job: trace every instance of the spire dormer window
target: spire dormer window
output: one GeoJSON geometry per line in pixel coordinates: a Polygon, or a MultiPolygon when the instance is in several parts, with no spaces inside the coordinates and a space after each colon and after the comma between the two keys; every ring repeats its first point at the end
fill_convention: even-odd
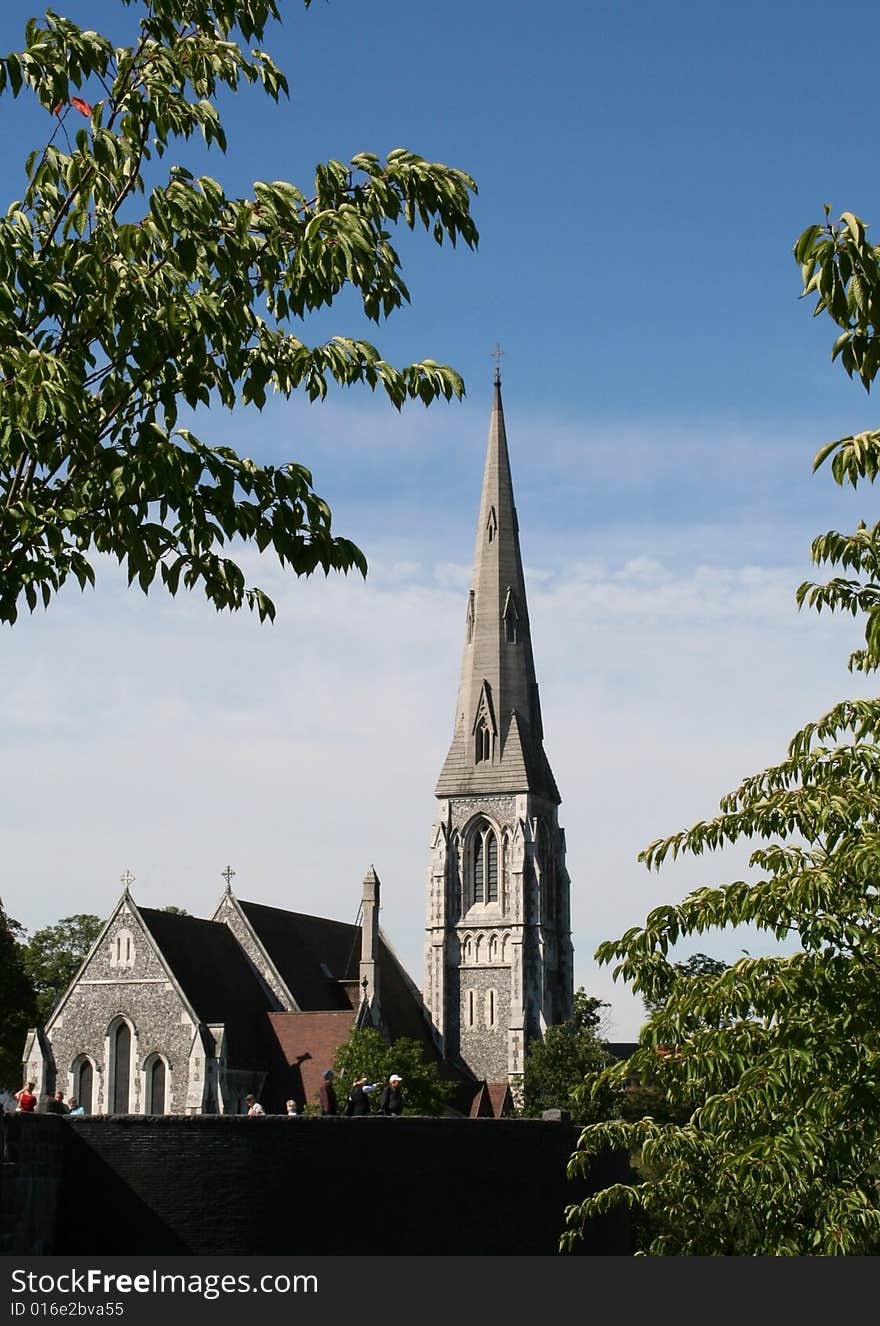
{"type": "Polygon", "coordinates": [[[497,518],[494,506],[491,506],[487,522],[487,540],[489,544],[494,542],[497,532],[497,518]]]}
{"type": "Polygon", "coordinates": [[[473,638],[475,615],[475,591],[471,590],[469,593],[466,620],[466,639],[468,644],[472,643],[473,638]]]}
{"type": "Polygon", "coordinates": [[[495,722],[491,696],[491,688],[488,682],[484,680],[472,728],[474,760],[475,765],[492,761],[497,728],[495,722]]]}

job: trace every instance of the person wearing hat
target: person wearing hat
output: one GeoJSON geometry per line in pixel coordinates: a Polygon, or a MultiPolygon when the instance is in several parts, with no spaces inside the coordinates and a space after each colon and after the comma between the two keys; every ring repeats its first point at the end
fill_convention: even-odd
{"type": "Polygon", "coordinates": [[[335,1116],[337,1112],[337,1104],[335,1090],[333,1083],[334,1074],[332,1068],[324,1071],[319,1094],[321,1116],[335,1116]]]}
{"type": "Polygon", "coordinates": [[[378,1088],[379,1083],[369,1083],[366,1076],[360,1076],[355,1078],[350,1091],[346,1108],[346,1115],[350,1117],[355,1116],[364,1116],[370,1114],[370,1103],[367,1095],[378,1088]]]}
{"type": "Polygon", "coordinates": [[[379,1105],[379,1113],[384,1115],[399,1116],[403,1115],[403,1097],[401,1089],[402,1078],[394,1072],[389,1078],[383,1090],[379,1105]]]}

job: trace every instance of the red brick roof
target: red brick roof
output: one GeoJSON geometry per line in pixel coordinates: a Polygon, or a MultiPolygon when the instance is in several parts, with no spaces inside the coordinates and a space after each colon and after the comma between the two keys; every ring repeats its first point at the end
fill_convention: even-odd
{"type": "MultiPolygon", "coordinates": [[[[286,1081],[278,1083],[279,1096],[288,1091],[284,1099],[292,1097],[298,1101],[300,1108],[317,1102],[323,1074],[326,1069],[332,1067],[338,1047],[347,1040],[354,1026],[356,1015],[352,1008],[342,1010],[306,1012],[273,1012],[268,1015],[271,1028],[276,1038],[287,1071],[286,1081]]],[[[276,1103],[278,1108],[284,1108],[282,1101],[276,1103]]]]}

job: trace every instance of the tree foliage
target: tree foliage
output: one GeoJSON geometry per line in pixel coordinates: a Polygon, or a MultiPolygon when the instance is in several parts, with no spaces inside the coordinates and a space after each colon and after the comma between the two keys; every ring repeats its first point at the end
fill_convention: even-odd
{"type": "MultiPolygon", "coordinates": [[[[619,1203],[646,1215],[655,1233],[646,1250],[655,1255],[865,1255],[880,1251],[880,700],[846,700],[795,734],[781,763],[749,778],[721,801],[717,817],[647,846],[640,858],[652,869],[683,853],[700,856],[741,841],[751,842],[755,878],[699,888],[677,905],[657,907],[641,926],[600,947],[597,958],[611,964],[656,1009],[626,1070],[649,1070],[684,1119],[665,1125],[656,1119],[598,1124],[584,1129],[570,1172],[584,1173],[592,1153],[611,1145],[639,1153],[645,1165],[630,1183],[608,1188],[569,1210],[565,1248],[575,1244],[584,1219],[619,1203]],[[789,956],[743,957],[727,970],[690,977],[668,959],[669,948],[684,937],[746,924],[800,947],[789,956]]],[[[806,294],[841,328],[831,354],[869,388],[880,366],[880,249],[869,242],[865,223],[847,211],[835,222],[808,227],[794,247],[806,294]]],[[[849,574],[799,589],[798,603],[864,616],[866,645],[850,657],[850,668],[870,674],[880,661],[880,525],[860,525],[852,535],[830,532],[813,541],[812,558],[849,574]]],[[[829,460],[837,484],[873,480],[880,469],[880,431],[842,437],[821,449],[813,468],[829,460]]],[[[611,1067],[596,1086],[615,1085],[624,1070],[611,1067]]]]}
{"type": "MultiPolygon", "coordinates": [[[[440,1116],[452,1095],[455,1085],[442,1076],[436,1064],[428,1059],[420,1042],[410,1038],[399,1038],[389,1045],[374,1028],[353,1030],[347,1041],[338,1049],[333,1067],[340,1110],[344,1109],[348,1093],[356,1077],[366,1075],[370,1081],[385,1084],[392,1073],[401,1075],[405,1114],[440,1116]]],[[[378,1093],[374,1093],[372,1108],[377,1109],[378,1093]]]]}
{"type": "Polygon", "coordinates": [[[24,949],[25,967],[36,993],[38,1022],[45,1023],[55,1005],[66,990],[103,927],[103,921],[97,915],[80,913],[63,918],[56,923],[38,930],[31,936],[24,949]]]}
{"type": "Polygon", "coordinates": [[[112,554],[146,593],[156,578],[171,593],[198,585],[218,610],[251,606],[262,619],[275,616],[273,603],[259,588],[249,587],[232,551],[243,542],[271,552],[298,575],[367,567],[362,551],[331,531],[331,514],[302,463],[262,466],[218,441],[204,441],[178,421],[182,407],[264,405],[269,391],[323,398],[330,382],[382,388],[394,406],[462,395],[459,374],[429,359],[395,369],[368,340],[341,334],[312,347],[301,336],[303,320],[351,287],[368,319],[379,322],[409,298],[389,227],[424,227],[438,244],[478,241],[469,206],[476,185],[466,173],[398,148],[382,159],[370,152],[320,165],[308,190],[283,180],[255,182],[251,198],[231,197],[217,180],[160,162],[176,143],[197,136],[224,151],[227,137],[216,108],[220,93],[254,83],[276,101],[287,93],[286,78],[260,44],[279,11],[277,0],[120,0],[141,13],[130,43],[123,47],[50,11],[26,24],[24,49],[0,59],[0,93],[34,96],[46,111],[47,139],[27,157],[23,190],[0,221],[0,621],[15,622],[22,603],[46,605],[67,579],[94,584],[94,554],[112,554]]]}
{"type": "MultiPolygon", "coordinates": [[[[717,976],[728,968],[728,964],[703,953],[696,952],[689,959],[672,964],[676,971],[685,979],[717,976]]],[[[647,996],[643,1000],[646,1010],[650,1013],[657,1011],[665,1002],[662,998],[658,999],[647,996]]]]}
{"type": "Polygon", "coordinates": [[[37,1022],[37,1003],[33,984],[26,968],[23,942],[24,928],[16,921],[8,916],[0,903],[0,1086],[16,1090],[21,1086],[22,1060],[27,1030],[37,1022]]]}
{"type": "Polygon", "coordinates": [[[602,1010],[609,1006],[597,998],[588,996],[582,987],[575,992],[572,1017],[563,1023],[548,1027],[542,1040],[532,1044],[526,1056],[524,1065],[522,1114],[526,1117],[540,1117],[544,1110],[558,1108],[568,1110],[574,1122],[587,1123],[616,1114],[616,1097],[609,1092],[603,1097],[591,1097],[581,1090],[586,1079],[609,1064],[611,1057],[600,1035],[602,1010]]]}

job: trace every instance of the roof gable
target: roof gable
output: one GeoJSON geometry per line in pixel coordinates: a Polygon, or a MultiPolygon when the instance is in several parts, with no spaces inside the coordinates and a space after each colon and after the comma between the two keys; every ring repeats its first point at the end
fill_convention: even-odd
{"type": "Polygon", "coordinates": [[[225,1025],[228,1059],[235,1065],[258,1066],[265,1058],[268,1042],[265,1014],[273,1007],[247,957],[229,928],[224,924],[190,916],[144,908],[140,914],[167,966],[200,1022],[225,1025]]]}

